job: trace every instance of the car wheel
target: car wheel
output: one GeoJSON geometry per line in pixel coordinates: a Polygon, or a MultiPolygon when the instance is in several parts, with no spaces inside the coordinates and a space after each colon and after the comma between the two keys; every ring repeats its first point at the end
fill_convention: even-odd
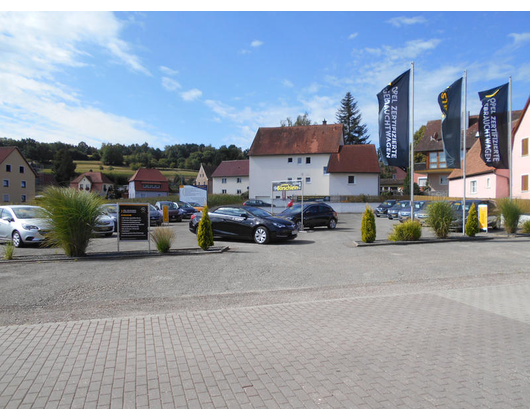
{"type": "Polygon", "coordinates": [[[301,221],[298,221],[296,224],[297,229],[299,232],[303,230],[303,225],[302,227],[301,221]]]}
{"type": "Polygon", "coordinates": [[[377,215],[375,216],[379,218],[381,216],[379,214],[375,214],[377,215]]]}
{"type": "Polygon", "coordinates": [[[106,238],[107,237],[111,237],[113,234],[113,232],[109,232],[104,234],[106,238]]]}
{"type": "Polygon", "coordinates": [[[328,222],[328,226],[327,224],[328,229],[335,229],[336,227],[337,221],[333,218],[328,222]]]}
{"type": "Polygon", "coordinates": [[[13,245],[17,248],[21,248],[24,247],[24,243],[19,232],[18,231],[14,231],[12,235],[12,241],[13,245]]]}
{"type": "Polygon", "coordinates": [[[259,226],[255,229],[254,234],[254,241],[259,244],[265,244],[269,242],[270,237],[269,232],[267,228],[263,226],[259,226]]]}

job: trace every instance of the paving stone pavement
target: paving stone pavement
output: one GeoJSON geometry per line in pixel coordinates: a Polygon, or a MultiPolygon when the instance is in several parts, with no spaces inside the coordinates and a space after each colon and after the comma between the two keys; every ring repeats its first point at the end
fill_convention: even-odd
{"type": "Polygon", "coordinates": [[[530,282],[445,291],[331,300],[136,317],[34,325],[0,327],[0,408],[530,408],[530,282]]]}

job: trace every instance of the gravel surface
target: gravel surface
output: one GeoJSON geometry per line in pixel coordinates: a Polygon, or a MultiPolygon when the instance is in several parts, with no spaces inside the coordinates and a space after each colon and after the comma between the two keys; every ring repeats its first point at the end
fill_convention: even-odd
{"type": "MultiPolygon", "coordinates": [[[[11,325],[165,313],[288,302],[386,294],[469,287],[478,285],[514,283],[528,281],[527,264],[530,242],[528,237],[507,238],[497,232],[497,239],[487,241],[435,243],[407,246],[355,247],[354,242],[360,240],[361,214],[340,214],[338,228],[332,231],[324,228],[303,231],[296,240],[260,246],[251,242],[215,240],[216,247],[228,246],[229,250],[222,253],[201,253],[133,259],[81,259],[66,261],[0,263],[0,325],[11,325]]],[[[195,236],[188,231],[188,222],[170,224],[176,233],[175,249],[197,248],[195,236]]],[[[94,239],[88,252],[114,252],[118,249],[116,237],[94,239]]],[[[27,248],[15,250],[15,256],[61,255],[61,251],[53,249],[27,248]]],[[[385,238],[391,230],[392,221],[377,219],[378,238],[385,238]]],[[[120,251],[148,250],[147,243],[130,243],[121,242],[120,251]]],[[[433,236],[426,231],[423,236],[433,236]]]]}

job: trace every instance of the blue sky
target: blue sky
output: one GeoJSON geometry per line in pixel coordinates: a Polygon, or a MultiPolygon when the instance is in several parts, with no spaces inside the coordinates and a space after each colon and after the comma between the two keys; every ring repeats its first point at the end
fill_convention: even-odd
{"type": "Polygon", "coordinates": [[[480,107],[477,92],[506,83],[511,75],[513,82],[513,109],[521,109],[530,95],[530,12],[433,12],[403,11],[381,12],[202,12],[3,12],[0,17],[0,135],[17,139],[30,137],[40,141],[86,142],[97,147],[103,142],[128,144],[148,142],[150,146],[163,148],[174,143],[202,143],[217,146],[235,144],[245,149],[249,148],[259,126],[278,126],[281,120],[307,112],[313,121],[333,123],[341,100],[348,91],[354,96],[371,135],[371,141],[377,144],[377,93],[389,82],[415,63],[415,127],[441,117],[436,96],[468,69],[468,110],[477,114],[480,107]]]}

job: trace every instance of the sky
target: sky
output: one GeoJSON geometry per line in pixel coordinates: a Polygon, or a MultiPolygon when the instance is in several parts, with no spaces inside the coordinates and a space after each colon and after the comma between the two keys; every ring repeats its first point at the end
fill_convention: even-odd
{"type": "Polygon", "coordinates": [[[29,138],[44,142],[86,143],[99,148],[102,143],[144,144],[159,148],[178,143],[194,143],[216,146],[235,144],[243,149],[250,148],[258,127],[279,126],[281,121],[307,112],[312,121],[334,123],[341,100],[348,91],[354,96],[373,143],[377,144],[377,93],[414,63],[414,129],[441,116],[436,96],[468,70],[468,109],[473,115],[479,112],[478,92],[504,84],[512,77],[513,109],[522,109],[530,94],[530,11],[480,11],[472,12],[390,11],[386,12],[346,11],[289,12],[285,11],[213,11],[207,12],[169,11],[14,12],[4,9],[0,14],[0,137],[29,138]]]}

